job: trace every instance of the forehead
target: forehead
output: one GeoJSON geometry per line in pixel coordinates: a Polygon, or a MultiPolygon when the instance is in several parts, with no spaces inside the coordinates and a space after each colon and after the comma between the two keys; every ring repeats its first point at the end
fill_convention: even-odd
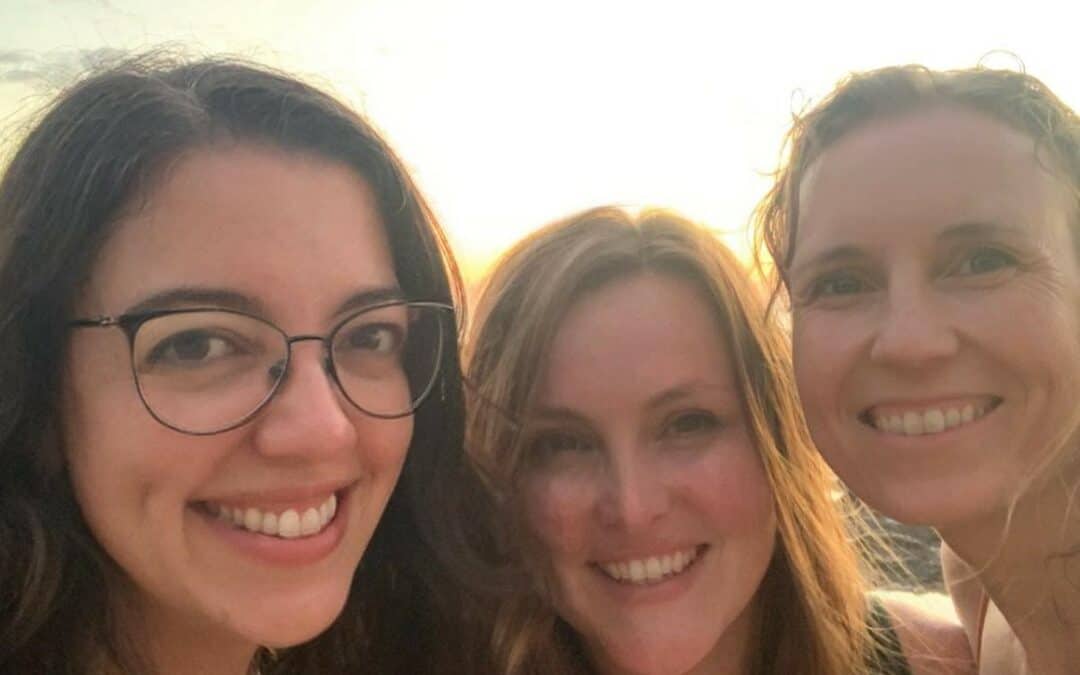
{"type": "Polygon", "coordinates": [[[835,243],[837,238],[857,239],[882,235],[917,235],[921,230],[934,231],[950,225],[979,222],[1038,227],[1066,226],[1071,209],[1065,184],[1046,168],[1048,160],[1038,156],[1034,139],[986,115],[966,109],[941,106],[871,123],[838,140],[812,164],[800,186],[796,259],[835,243]]]}
{"type": "Polygon", "coordinates": [[[670,276],[647,273],[613,281],[584,295],[573,305],[560,323],[548,355],[541,381],[540,398],[546,401],[611,401],[646,398],[665,388],[701,380],[734,388],[727,345],[710,302],[702,291],[690,282],[670,276]]]}
{"type": "Polygon", "coordinates": [[[174,162],[149,192],[142,207],[119,221],[91,271],[88,296],[112,313],[150,294],[177,287],[204,286],[225,288],[260,299],[269,305],[316,301],[321,297],[362,287],[394,285],[395,277],[383,224],[373,194],[365,180],[344,165],[314,157],[258,146],[239,145],[195,150],[174,162]]]}

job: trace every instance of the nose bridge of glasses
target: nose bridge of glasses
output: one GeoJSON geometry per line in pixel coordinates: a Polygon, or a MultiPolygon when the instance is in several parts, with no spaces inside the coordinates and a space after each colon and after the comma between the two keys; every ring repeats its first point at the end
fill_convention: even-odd
{"type": "Polygon", "coordinates": [[[331,362],[332,357],[330,351],[328,338],[324,336],[312,334],[301,334],[293,336],[286,336],[285,340],[288,353],[285,358],[273,364],[270,369],[271,376],[276,380],[281,378],[285,375],[285,371],[287,364],[292,359],[292,348],[296,343],[305,342],[319,342],[322,346],[322,367],[327,374],[331,374],[333,369],[331,362]]]}

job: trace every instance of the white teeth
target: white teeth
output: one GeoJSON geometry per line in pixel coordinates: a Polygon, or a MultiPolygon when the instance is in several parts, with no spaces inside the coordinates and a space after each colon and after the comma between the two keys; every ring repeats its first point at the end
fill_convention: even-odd
{"type": "MultiPolygon", "coordinates": [[[[314,508],[309,508],[304,513],[302,521],[298,519],[298,524],[301,535],[309,536],[314,534],[320,530],[323,523],[320,516],[319,511],[314,508]]],[[[296,513],[292,511],[288,513],[296,513]]]]}
{"type": "Polygon", "coordinates": [[[923,417],[921,414],[914,412],[906,412],[903,417],[903,433],[907,435],[917,435],[923,433],[923,417]]]}
{"type": "Polygon", "coordinates": [[[881,431],[904,435],[918,435],[938,433],[979,419],[992,410],[994,406],[985,404],[977,405],[968,404],[960,408],[933,408],[920,411],[907,411],[902,414],[884,415],[876,415],[872,417],[873,426],[881,431]]]}
{"type": "Polygon", "coordinates": [[[940,410],[930,410],[923,414],[923,429],[924,433],[937,433],[943,431],[945,427],[945,414],[940,410]]]}
{"type": "Polygon", "coordinates": [[[656,556],[643,559],[606,563],[598,566],[608,576],[617,581],[638,585],[646,585],[658,583],[666,578],[679,574],[695,560],[699,554],[697,548],[662,556],[656,556]]]}
{"type": "Polygon", "coordinates": [[[208,511],[222,521],[231,522],[234,526],[256,533],[288,539],[314,535],[322,531],[337,513],[337,495],[331,494],[319,507],[308,507],[302,514],[295,509],[288,509],[280,513],[266,512],[254,507],[232,507],[207,503],[208,511]]]}
{"type": "Polygon", "coordinates": [[[296,510],[290,509],[281,514],[278,524],[278,536],[285,538],[295,538],[301,535],[301,527],[300,518],[296,510]]]}

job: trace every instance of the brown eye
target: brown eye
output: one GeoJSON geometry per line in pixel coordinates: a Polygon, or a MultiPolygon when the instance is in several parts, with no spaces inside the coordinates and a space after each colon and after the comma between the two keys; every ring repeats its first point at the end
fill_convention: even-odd
{"type": "Polygon", "coordinates": [[[708,433],[720,427],[720,420],[713,414],[703,411],[692,411],[675,416],[668,424],[665,429],[665,435],[676,437],[692,436],[698,434],[708,433]]]}
{"type": "Polygon", "coordinates": [[[533,454],[542,457],[564,452],[581,452],[590,450],[594,447],[592,443],[578,434],[555,431],[548,431],[536,435],[530,444],[530,449],[533,454]]]}
{"type": "Polygon", "coordinates": [[[151,349],[146,359],[148,364],[176,367],[197,367],[213,360],[223,358],[238,352],[236,344],[222,336],[201,330],[185,330],[185,331],[166,337],[151,349]]]}

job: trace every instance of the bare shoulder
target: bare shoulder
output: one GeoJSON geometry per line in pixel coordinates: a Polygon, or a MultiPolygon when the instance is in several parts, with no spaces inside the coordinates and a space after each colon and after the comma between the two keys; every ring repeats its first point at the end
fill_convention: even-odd
{"type": "Polygon", "coordinates": [[[913,675],[974,675],[976,670],[967,636],[962,627],[949,597],[938,593],[879,592],[875,594],[888,612],[913,675]]]}

